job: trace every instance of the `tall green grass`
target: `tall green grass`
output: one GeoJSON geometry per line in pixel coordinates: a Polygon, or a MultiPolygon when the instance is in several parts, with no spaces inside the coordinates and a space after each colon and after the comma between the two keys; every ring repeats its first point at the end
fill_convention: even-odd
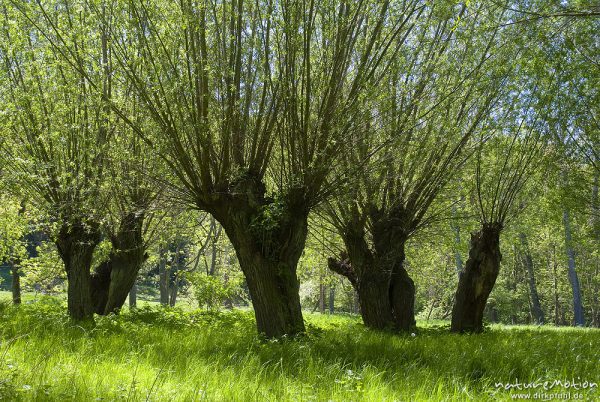
{"type": "MultiPolygon", "coordinates": [[[[97,317],[95,325],[77,325],[68,320],[63,302],[51,298],[18,307],[0,303],[0,400],[64,400],[189,401],[194,400],[221,401],[355,401],[508,399],[518,391],[496,390],[495,382],[572,380],[600,382],[600,330],[582,329],[492,326],[485,334],[460,336],[449,334],[446,325],[419,323],[420,329],[413,335],[403,336],[366,330],[357,317],[306,314],[307,335],[295,339],[265,340],[256,335],[252,313],[240,311],[219,313],[195,312],[149,307],[124,312],[119,316],[97,317]]],[[[600,397],[598,387],[581,392],[588,399],[600,397]]],[[[569,392],[557,387],[550,392],[569,392]]]]}

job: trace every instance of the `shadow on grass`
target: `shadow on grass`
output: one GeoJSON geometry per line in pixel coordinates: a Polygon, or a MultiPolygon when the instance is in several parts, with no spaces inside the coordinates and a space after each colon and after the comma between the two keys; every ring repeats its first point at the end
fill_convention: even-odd
{"type": "Polygon", "coordinates": [[[50,340],[56,349],[75,355],[86,353],[91,360],[95,356],[128,356],[135,355],[158,370],[171,369],[175,376],[185,376],[190,365],[206,364],[219,370],[257,370],[267,377],[306,378],[338,381],[340,376],[356,379],[356,374],[369,370],[379,373],[381,380],[387,382],[416,381],[420,378],[437,378],[449,383],[467,384],[470,388],[483,391],[498,381],[577,378],[599,381],[600,330],[560,330],[544,327],[493,327],[480,335],[451,335],[447,324],[422,325],[413,333],[399,335],[383,331],[379,332],[366,329],[356,317],[326,316],[307,314],[307,334],[298,337],[268,340],[256,334],[254,319],[251,311],[209,312],[188,312],[173,308],[147,307],[124,312],[119,316],[96,317],[95,325],[87,327],[71,322],[66,315],[63,302],[48,298],[36,303],[15,307],[0,303],[0,355],[13,346],[11,340],[26,335],[31,344],[45,345],[50,340]],[[332,371],[316,374],[308,370],[332,371]]]}

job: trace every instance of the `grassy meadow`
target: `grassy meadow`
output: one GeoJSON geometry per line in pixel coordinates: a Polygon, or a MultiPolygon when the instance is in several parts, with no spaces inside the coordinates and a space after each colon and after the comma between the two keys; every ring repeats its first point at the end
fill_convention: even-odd
{"type": "MultiPolygon", "coordinates": [[[[521,383],[551,381],[600,382],[600,331],[591,329],[491,326],[484,335],[450,335],[445,322],[419,322],[415,334],[397,335],[364,329],[359,317],[315,314],[306,314],[308,333],[298,339],[266,340],[255,334],[254,319],[250,311],[237,311],[216,313],[147,306],[124,312],[120,316],[97,317],[94,325],[76,325],[68,320],[63,300],[48,297],[16,307],[0,300],[0,400],[101,401],[330,401],[477,400],[509,400],[539,391],[497,390],[496,383],[521,383]]],[[[586,390],[554,386],[546,394],[567,393],[589,400],[600,398],[598,387],[588,386],[586,390]]]]}

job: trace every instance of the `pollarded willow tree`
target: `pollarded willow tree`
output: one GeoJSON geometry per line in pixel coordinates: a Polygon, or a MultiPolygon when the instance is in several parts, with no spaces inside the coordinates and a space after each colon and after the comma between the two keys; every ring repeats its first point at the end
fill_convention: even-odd
{"type": "MultiPolygon", "coordinates": [[[[531,95],[523,91],[512,97],[513,105],[507,103],[509,110],[501,116],[497,115],[498,127],[494,136],[481,144],[475,165],[475,189],[481,227],[477,232],[471,234],[469,257],[460,275],[452,311],[451,332],[483,332],[483,314],[489,296],[494,286],[500,270],[501,255],[500,246],[500,234],[509,220],[519,212],[512,206],[524,204],[516,203],[544,148],[537,116],[533,113],[529,103],[519,111],[511,108],[526,102],[531,95]]],[[[535,89],[527,91],[535,93],[535,89]]]]}
{"type": "MultiPolygon", "coordinates": [[[[159,134],[153,135],[125,115],[119,103],[111,102],[112,110],[123,119],[149,144],[153,145],[176,179],[172,184],[178,198],[191,207],[211,213],[223,227],[234,247],[250,290],[259,332],[271,337],[302,332],[304,328],[298,292],[297,263],[305,244],[308,214],[329,193],[324,184],[337,181],[331,176],[344,175],[335,169],[341,156],[351,147],[351,129],[358,114],[354,112],[365,89],[380,73],[387,52],[395,53],[397,38],[406,34],[424,5],[419,1],[397,2],[331,0],[323,2],[271,1],[180,1],[176,2],[131,0],[111,3],[108,7],[101,2],[68,1],[69,4],[86,4],[107,27],[109,18],[111,56],[155,124],[159,134]]],[[[51,24],[51,2],[40,3],[34,12],[46,18],[44,33],[66,59],[71,60],[74,47],[65,38],[67,25],[51,24]]],[[[75,7],[60,10],[74,20],[83,18],[75,7]]],[[[78,66],[77,71],[87,80],[86,70],[78,66]]]]}
{"type": "MultiPolygon", "coordinates": [[[[50,219],[54,240],[65,266],[68,279],[68,308],[70,316],[76,319],[90,318],[93,313],[90,284],[90,272],[94,250],[101,238],[100,228],[102,192],[107,143],[111,134],[106,104],[101,97],[110,97],[110,77],[104,76],[103,94],[99,95],[92,91],[88,83],[73,72],[69,64],[36,31],[31,21],[24,20],[15,10],[3,4],[3,25],[0,47],[2,70],[2,100],[5,113],[3,124],[8,138],[3,142],[3,164],[13,183],[12,190],[44,212],[50,219]]],[[[106,42],[96,35],[91,35],[86,25],[65,21],[77,50],[72,56],[90,68],[90,74],[103,76],[107,53],[106,42]]]]}
{"type": "Polygon", "coordinates": [[[155,185],[151,186],[143,168],[154,167],[146,155],[147,147],[118,116],[111,112],[111,102],[128,100],[121,112],[128,119],[144,121],[140,114],[141,106],[135,105],[112,66],[107,24],[93,25],[86,17],[70,19],[73,4],[67,2],[54,9],[52,14],[35,15],[22,3],[15,7],[3,6],[4,29],[1,44],[3,75],[6,85],[2,98],[6,107],[5,127],[10,135],[3,143],[4,163],[11,177],[13,191],[37,206],[51,223],[47,227],[57,247],[67,273],[69,315],[77,320],[91,318],[94,312],[104,314],[116,311],[122,306],[144,260],[146,244],[144,234],[150,207],[156,196],[155,185]],[[92,270],[92,258],[96,247],[106,235],[111,241],[112,249],[108,260],[92,270]],[[45,32],[57,26],[65,27],[62,39],[68,44],[69,58],[62,53],[68,48],[59,48],[45,32]]]}
{"type": "Polygon", "coordinates": [[[348,278],[358,292],[363,320],[368,327],[407,330],[414,325],[414,283],[404,266],[406,242],[420,229],[429,223],[435,215],[430,213],[432,203],[473,152],[484,124],[502,91],[507,70],[497,61],[498,44],[504,39],[499,35],[494,15],[497,11],[479,3],[442,10],[437,5],[423,9],[416,24],[406,36],[401,38],[401,51],[392,64],[386,79],[378,90],[384,95],[367,106],[362,119],[371,122],[366,135],[359,134],[355,140],[355,147],[343,159],[348,166],[357,166],[372,149],[383,148],[357,176],[357,184],[352,183],[348,191],[339,195],[323,209],[325,214],[341,236],[345,247],[341,261],[330,257],[328,264],[330,269],[348,278]]]}

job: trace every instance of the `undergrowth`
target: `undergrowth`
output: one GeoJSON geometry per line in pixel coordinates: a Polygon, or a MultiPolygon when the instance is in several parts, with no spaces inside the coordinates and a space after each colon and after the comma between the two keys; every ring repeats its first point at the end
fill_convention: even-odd
{"type": "Polygon", "coordinates": [[[188,401],[192,400],[225,401],[325,401],[462,400],[511,399],[511,395],[522,393],[577,393],[588,399],[599,398],[598,386],[577,390],[564,384],[545,390],[541,387],[526,391],[498,389],[497,383],[520,384],[558,380],[593,383],[600,383],[600,331],[591,329],[491,326],[483,335],[450,335],[446,324],[419,322],[419,330],[413,334],[401,335],[367,330],[358,317],[306,314],[307,334],[293,339],[266,340],[256,334],[252,312],[232,311],[214,313],[155,307],[146,307],[123,312],[117,316],[97,317],[94,324],[81,325],[70,321],[65,312],[64,301],[47,298],[18,307],[0,302],[0,400],[65,400],[188,401]]]}

